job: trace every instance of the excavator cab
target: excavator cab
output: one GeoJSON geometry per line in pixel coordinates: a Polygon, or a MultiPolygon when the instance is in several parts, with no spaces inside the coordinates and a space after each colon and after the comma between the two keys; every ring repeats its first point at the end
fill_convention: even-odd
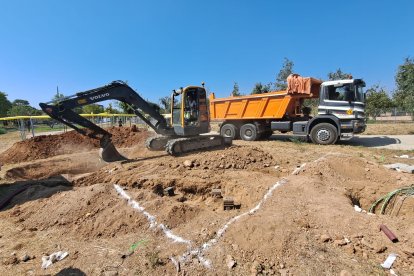
{"type": "Polygon", "coordinates": [[[210,132],[209,121],[206,92],[204,87],[189,86],[189,87],[179,89],[178,91],[174,90],[172,94],[172,101],[171,120],[171,124],[177,136],[192,136],[210,132]]]}

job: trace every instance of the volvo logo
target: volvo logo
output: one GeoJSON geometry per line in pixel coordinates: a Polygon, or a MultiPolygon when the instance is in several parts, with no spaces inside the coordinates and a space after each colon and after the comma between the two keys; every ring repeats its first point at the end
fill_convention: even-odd
{"type": "Polygon", "coordinates": [[[91,97],[90,96],[90,100],[93,100],[91,101],[95,100],[107,97],[111,94],[107,93],[106,93],[104,94],[98,95],[91,97]]]}

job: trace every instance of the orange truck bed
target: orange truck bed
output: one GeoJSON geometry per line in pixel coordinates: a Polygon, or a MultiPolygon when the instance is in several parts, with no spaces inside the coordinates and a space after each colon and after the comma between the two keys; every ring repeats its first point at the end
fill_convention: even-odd
{"type": "Polygon", "coordinates": [[[261,119],[282,119],[287,114],[292,117],[301,115],[301,105],[304,98],[318,98],[320,85],[322,81],[312,78],[304,78],[297,75],[292,75],[287,79],[288,87],[286,91],[276,91],[262,94],[258,94],[235,97],[221,98],[216,99],[214,93],[210,94],[210,118],[212,121],[231,120],[261,119]]]}

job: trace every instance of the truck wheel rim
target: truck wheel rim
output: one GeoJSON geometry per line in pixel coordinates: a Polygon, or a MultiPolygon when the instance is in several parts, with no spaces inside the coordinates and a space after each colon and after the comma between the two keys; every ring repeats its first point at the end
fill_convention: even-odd
{"type": "Polygon", "coordinates": [[[317,136],[318,140],[323,141],[325,141],[329,140],[331,135],[329,131],[325,129],[322,129],[317,132],[317,136]]]}
{"type": "Polygon", "coordinates": [[[249,129],[245,131],[245,135],[249,137],[253,136],[252,135],[252,131],[249,129]]]}
{"type": "Polygon", "coordinates": [[[231,136],[232,132],[230,129],[226,129],[228,130],[225,130],[225,135],[229,137],[231,136]]]}

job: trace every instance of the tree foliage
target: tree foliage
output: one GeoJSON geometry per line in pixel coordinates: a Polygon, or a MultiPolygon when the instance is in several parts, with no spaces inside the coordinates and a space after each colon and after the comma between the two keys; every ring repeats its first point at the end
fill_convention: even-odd
{"type": "Polygon", "coordinates": [[[233,89],[231,93],[232,96],[241,96],[241,94],[239,90],[239,86],[237,82],[234,82],[233,89]]]}
{"type": "Polygon", "coordinates": [[[163,97],[161,97],[158,101],[160,105],[161,111],[163,113],[170,113],[171,107],[171,97],[167,96],[163,97]]]}
{"type": "Polygon", "coordinates": [[[345,73],[339,68],[334,72],[329,72],[328,75],[328,79],[331,80],[339,80],[352,78],[352,75],[349,73],[345,73]]]}
{"type": "Polygon", "coordinates": [[[7,115],[10,116],[30,116],[41,115],[42,113],[43,112],[31,106],[27,100],[19,99],[17,99],[12,102],[12,107],[8,110],[7,115]]]}
{"type": "Polygon", "coordinates": [[[279,72],[276,78],[276,83],[275,81],[274,86],[275,90],[286,90],[287,88],[287,77],[291,74],[293,73],[293,68],[294,64],[293,61],[292,61],[285,57],[284,60],[282,67],[279,72]]]}
{"type": "Polygon", "coordinates": [[[365,108],[367,115],[371,117],[372,117],[375,121],[378,116],[388,108],[392,107],[392,101],[384,87],[381,87],[377,84],[366,90],[366,108],[365,108]]]}
{"type": "Polygon", "coordinates": [[[105,108],[105,112],[109,114],[118,114],[121,112],[115,108],[114,108],[112,103],[109,103],[107,107],[105,108]]]}
{"type": "Polygon", "coordinates": [[[270,84],[264,85],[263,84],[259,82],[260,83],[256,83],[251,93],[252,94],[259,94],[268,93],[270,90],[270,84]]]}
{"type": "Polygon", "coordinates": [[[7,95],[6,93],[2,92],[0,92],[0,117],[6,117],[8,113],[8,112],[11,108],[12,107],[12,103],[8,100],[7,95]]]}
{"type": "Polygon", "coordinates": [[[127,104],[123,102],[118,102],[118,107],[122,113],[127,114],[132,114],[134,113],[132,108],[127,104]]]}
{"type": "Polygon", "coordinates": [[[52,99],[52,100],[55,104],[59,102],[60,101],[65,98],[65,96],[57,91],[53,98],[52,99]]]}
{"type": "Polygon", "coordinates": [[[403,64],[398,67],[397,73],[395,79],[397,88],[394,94],[394,98],[396,105],[404,108],[408,111],[411,112],[414,119],[414,59],[407,57],[403,64]]]}
{"type": "Polygon", "coordinates": [[[104,109],[102,105],[94,104],[90,104],[82,107],[82,112],[86,114],[96,114],[103,113],[104,111],[104,109]]]}

